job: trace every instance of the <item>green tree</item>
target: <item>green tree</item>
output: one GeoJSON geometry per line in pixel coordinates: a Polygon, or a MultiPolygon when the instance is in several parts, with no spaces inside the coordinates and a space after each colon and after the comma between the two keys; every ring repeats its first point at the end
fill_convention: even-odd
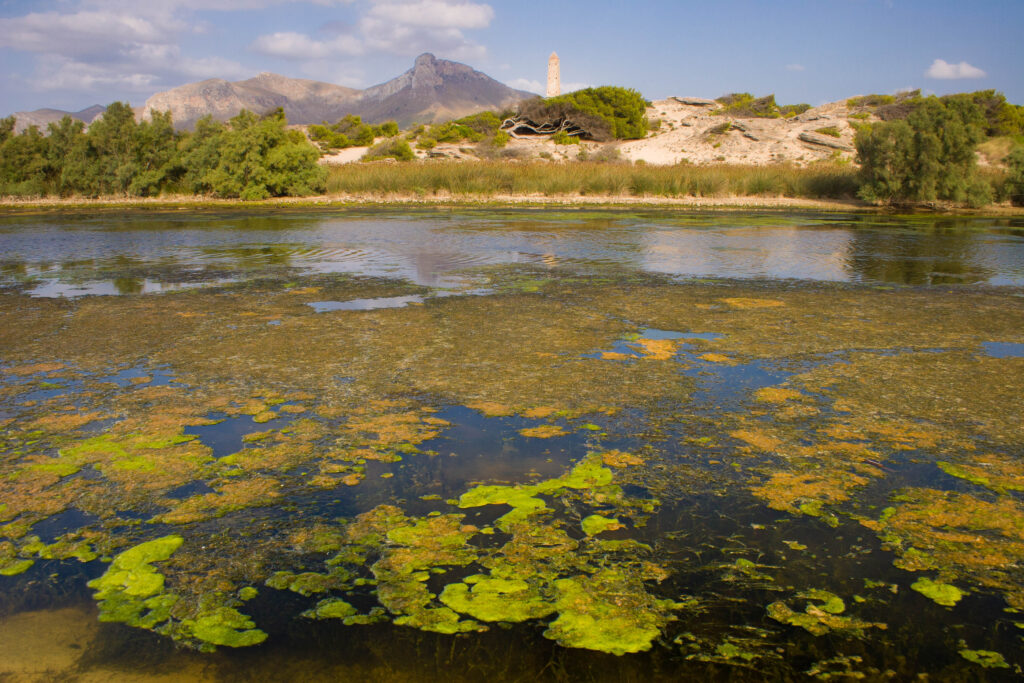
{"type": "Polygon", "coordinates": [[[1016,206],[1024,206],[1024,147],[1018,147],[1007,157],[1007,164],[1009,172],[1006,184],[1007,193],[1012,204],[1016,206]]]}
{"type": "Polygon", "coordinates": [[[47,154],[49,171],[52,175],[52,191],[64,197],[81,191],[81,179],[75,170],[84,167],[88,143],[83,122],[66,115],[58,122],[49,124],[47,154]]]}
{"type": "Polygon", "coordinates": [[[637,90],[611,86],[603,86],[580,90],[553,98],[530,100],[522,106],[520,113],[536,122],[567,118],[586,130],[589,137],[600,140],[613,138],[620,139],[638,139],[647,136],[648,123],[645,115],[647,103],[637,90]]]}
{"type": "Polygon", "coordinates": [[[215,168],[203,176],[214,194],[225,197],[237,197],[247,200],[256,200],[274,196],[314,194],[322,192],[326,185],[326,170],[317,164],[319,155],[298,131],[285,131],[286,119],[281,109],[261,118],[245,109],[230,121],[227,131],[221,136],[218,162],[215,168]]]}
{"type": "Polygon", "coordinates": [[[48,174],[47,141],[36,126],[31,126],[17,135],[10,135],[0,146],[0,194],[29,196],[46,194],[48,190],[47,181],[48,174]]]}
{"type": "Polygon", "coordinates": [[[861,171],[860,196],[868,201],[883,202],[917,202],[946,200],[978,206],[991,202],[991,188],[977,177],[975,162],[975,148],[984,136],[982,124],[984,116],[973,102],[962,100],[945,103],[934,96],[920,102],[905,119],[879,123],[859,131],[855,140],[861,171]]]}
{"type": "Polygon", "coordinates": [[[136,124],[134,112],[128,103],[115,102],[108,106],[104,114],[90,125],[87,134],[89,150],[84,170],[86,191],[91,194],[128,194],[131,183],[138,169],[136,155],[136,124]]]}
{"type": "Polygon", "coordinates": [[[150,196],[158,194],[165,187],[168,177],[172,172],[174,159],[176,155],[177,135],[174,130],[170,111],[161,113],[153,111],[148,120],[143,120],[134,130],[134,173],[128,188],[129,194],[140,196],[150,196]]]}

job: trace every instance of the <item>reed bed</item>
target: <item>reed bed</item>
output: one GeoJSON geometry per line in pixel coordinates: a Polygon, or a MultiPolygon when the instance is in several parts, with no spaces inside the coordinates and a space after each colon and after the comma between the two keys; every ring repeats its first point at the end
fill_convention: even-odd
{"type": "Polygon", "coordinates": [[[534,196],[687,197],[761,196],[824,199],[853,198],[857,189],[856,167],[842,164],[817,164],[812,167],[719,165],[713,166],[676,165],[669,167],[600,162],[570,162],[566,163],[499,161],[460,162],[428,161],[413,163],[357,163],[331,167],[327,183],[328,194],[374,194],[479,196],[534,196]]]}

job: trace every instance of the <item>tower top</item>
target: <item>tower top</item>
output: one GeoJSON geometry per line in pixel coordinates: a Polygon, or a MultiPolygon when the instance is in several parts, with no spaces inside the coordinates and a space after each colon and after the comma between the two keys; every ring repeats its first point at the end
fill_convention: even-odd
{"type": "Polygon", "coordinates": [[[560,73],[560,63],[557,54],[553,51],[548,61],[547,85],[546,90],[546,97],[554,97],[561,94],[560,73]]]}

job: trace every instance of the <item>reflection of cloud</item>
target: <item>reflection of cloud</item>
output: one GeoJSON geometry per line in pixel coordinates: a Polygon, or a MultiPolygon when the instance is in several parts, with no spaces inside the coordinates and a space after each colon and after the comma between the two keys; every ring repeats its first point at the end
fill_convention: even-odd
{"type": "Polygon", "coordinates": [[[957,64],[950,64],[941,59],[936,59],[925,73],[926,77],[937,79],[961,79],[982,78],[986,76],[986,72],[966,62],[961,62],[957,64]]]}
{"type": "Polygon", "coordinates": [[[810,231],[797,228],[773,228],[769,229],[740,229],[713,231],[652,231],[644,234],[643,268],[651,271],[686,276],[793,278],[848,282],[851,278],[846,256],[851,237],[844,231],[810,231]]]}

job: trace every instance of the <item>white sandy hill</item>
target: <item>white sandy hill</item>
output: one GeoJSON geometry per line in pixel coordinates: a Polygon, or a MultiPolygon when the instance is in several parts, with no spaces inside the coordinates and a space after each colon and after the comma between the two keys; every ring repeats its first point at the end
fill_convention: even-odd
{"type": "Polygon", "coordinates": [[[645,139],[620,143],[617,148],[624,159],[659,165],[669,165],[687,161],[696,164],[724,163],[761,165],[786,162],[800,165],[832,158],[850,159],[854,156],[853,137],[855,132],[847,118],[850,113],[845,100],[813,108],[793,118],[741,118],[715,113],[723,107],[712,99],[673,97],[653,102],[647,113],[650,120],[661,120],[661,127],[645,139]],[[840,137],[817,132],[821,129],[835,129],[840,137]],[[727,130],[722,130],[726,123],[731,124],[727,130]]]}

